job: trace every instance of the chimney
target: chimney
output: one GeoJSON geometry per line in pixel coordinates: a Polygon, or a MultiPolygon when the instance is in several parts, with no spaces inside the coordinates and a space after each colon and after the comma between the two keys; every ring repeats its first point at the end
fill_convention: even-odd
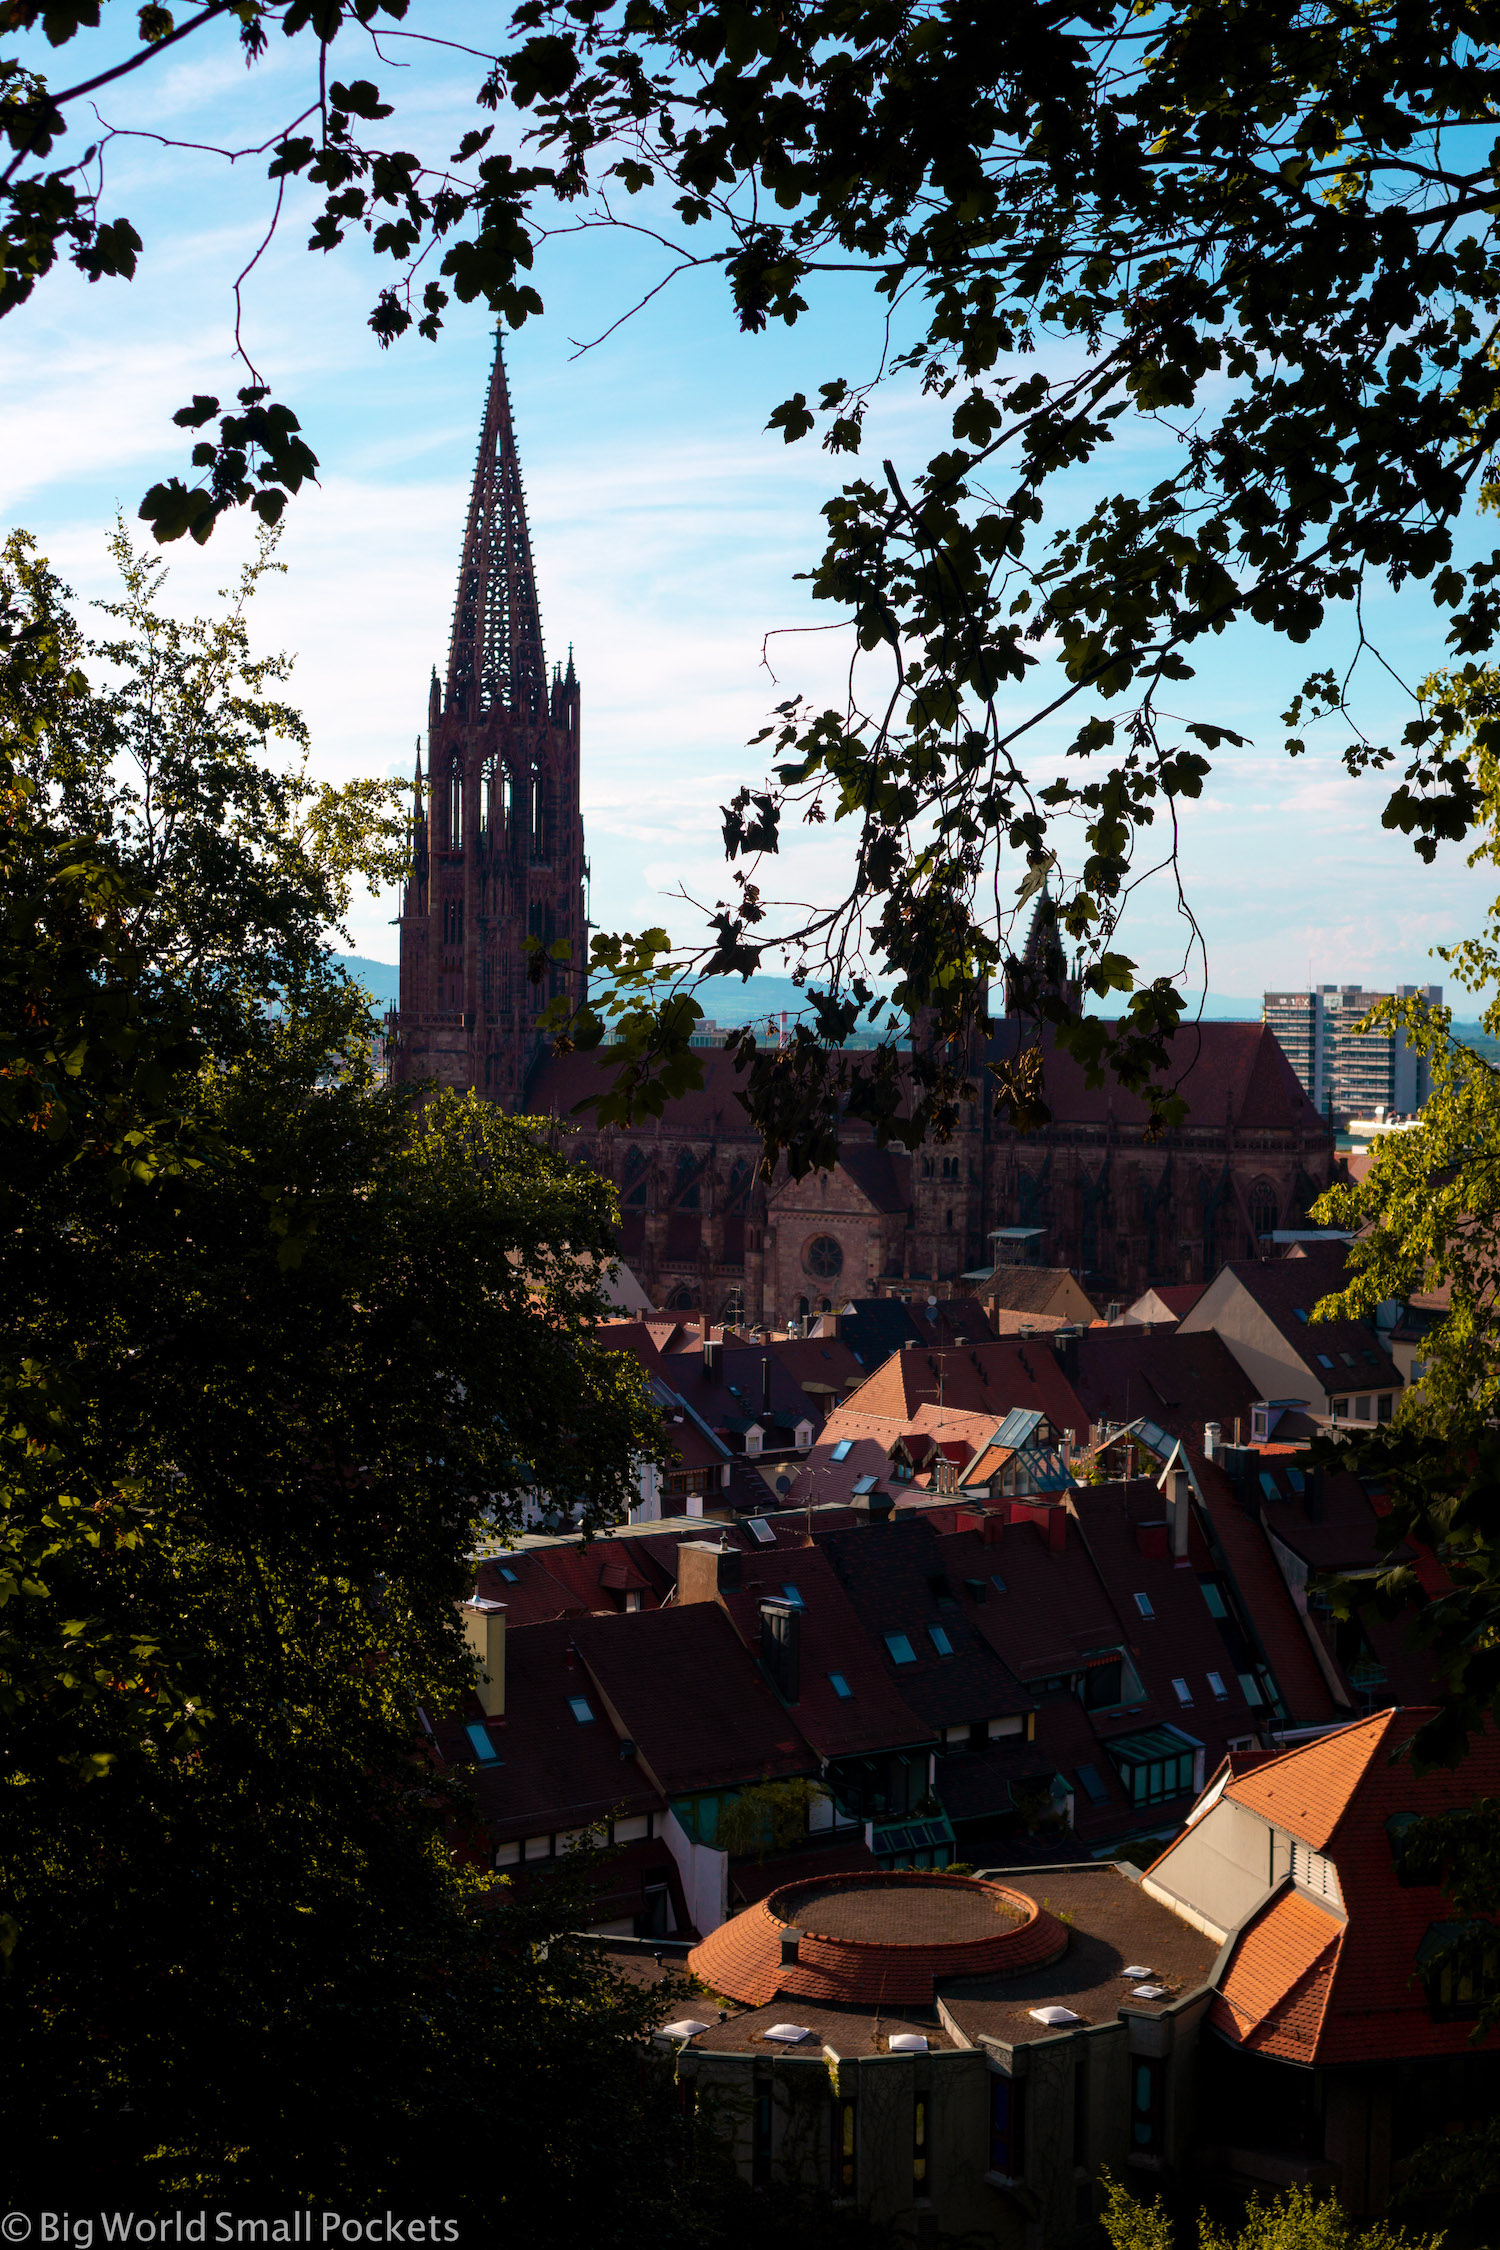
{"type": "Polygon", "coordinates": [[[486,1717],[503,1716],[505,1708],[505,1646],[506,1604],[477,1597],[462,1606],[465,1640],[476,1667],[476,1691],[486,1717]]]}
{"type": "Polygon", "coordinates": [[[1236,1443],[1232,1445],[1220,1445],[1216,1457],[1219,1465],[1229,1478],[1241,1506],[1254,1513],[1256,1504],[1251,1482],[1250,1470],[1252,1461],[1259,1459],[1253,1448],[1236,1443]]]}
{"type": "Polygon", "coordinates": [[[795,1966],[798,1962],[800,1941],[803,1934],[800,1928],[785,1925],[780,1932],[780,1957],[782,1966],[795,1966]]]}
{"type": "Polygon", "coordinates": [[[717,1337],[705,1331],[702,1349],[703,1373],[708,1380],[717,1382],[722,1375],[723,1344],[722,1331],[717,1337]]]}
{"type": "Polygon", "coordinates": [[[760,1605],[760,1658],[769,1678],[784,1702],[794,1706],[800,1697],[800,1647],[801,1609],[783,1598],[764,1599],[760,1605]]]}
{"type": "Polygon", "coordinates": [[[1142,1555],[1152,1559],[1164,1559],[1169,1552],[1168,1525],[1163,1521],[1138,1522],[1135,1527],[1137,1549],[1142,1555]]]}
{"type": "Polygon", "coordinates": [[[1217,1458],[1223,1442],[1222,1425],[1215,1420],[1204,1424],[1204,1449],[1206,1458],[1212,1461],[1217,1458]]]}
{"type": "Polygon", "coordinates": [[[1011,1524],[1034,1523],[1044,1534],[1049,1552],[1064,1552],[1067,1544],[1068,1509],[1062,1504],[1039,1496],[1014,1499],[1009,1503],[1008,1517],[1011,1524]]]}
{"type": "Polygon", "coordinates": [[[1054,1331],[1052,1338],[1053,1346],[1061,1371],[1070,1383],[1076,1381],[1078,1373],[1078,1342],[1079,1330],[1075,1327],[1065,1327],[1054,1331]]]}
{"type": "Polygon", "coordinates": [[[1191,1505],[1191,1483],[1186,1470],[1180,1467],[1173,1470],[1171,1479],[1172,1493],[1170,1514],[1172,1555],[1179,1560],[1185,1560],[1188,1554],[1188,1541],[1191,1505]]]}
{"type": "Polygon", "coordinates": [[[706,1541],[684,1541],[679,1543],[676,1553],[678,1606],[719,1600],[723,1590],[741,1583],[741,1557],[738,1550],[706,1541]]]}
{"type": "Polygon", "coordinates": [[[841,1313],[837,1308],[822,1315],[818,1327],[818,1335],[827,1338],[836,1338],[840,1333],[841,1313]]]}

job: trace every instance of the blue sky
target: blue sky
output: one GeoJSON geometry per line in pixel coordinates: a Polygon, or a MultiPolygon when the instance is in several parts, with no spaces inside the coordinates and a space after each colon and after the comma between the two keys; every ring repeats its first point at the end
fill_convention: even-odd
{"type": "MultiPolygon", "coordinates": [[[[795,581],[820,547],[819,511],[842,472],[812,441],[790,449],[763,424],[789,390],[869,373],[881,346],[881,315],[860,280],[835,280],[796,330],[741,337],[715,276],[684,276],[594,351],[576,354],[662,274],[662,253],[636,239],[598,231],[544,245],[536,274],[548,310],[508,345],[549,658],[573,643],[584,692],[583,789],[597,924],[695,931],[677,888],[712,902],[724,889],[718,805],[760,766],[745,744],[782,694],[837,695],[849,650],[843,634],[796,630],[828,622],[795,581]]],[[[411,337],[383,355],[364,325],[376,285],[365,253],[307,256],[305,209],[291,196],[280,235],[245,286],[245,337],[277,394],[293,402],[322,464],[320,484],[292,502],[280,557],[289,569],[259,601],[258,639],[297,651],[295,686],[329,775],[409,770],[432,663],[443,664],[457,558],[491,345],[483,310],[453,306],[436,348],[411,337]]],[[[170,415],[194,390],[233,391],[231,280],[262,235],[270,208],[262,161],[168,154],[139,138],[112,144],[108,209],[129,212],[147,245],[133,285],[55,275],[0,330],[0,522],[30,527],[82,598],[109,590],[104,538],[117,504],[131,517],[148,482],[183,465],[170,415]]],[[[1217,641],[1177,707],[1251,734],[1253,749],[1223,752],[1205,798],[1183,818],[1183,876],[1209,945],[1208,986],[1233,995],[1313,981],[1441,980],[1427,948],[1476,927],[1491,888],[1448,846],[1432,870],[1380,826],[1381,779],[1347,780],[1334,733],[1294,765],[1281,754],[1278,713],[1308,670],[1340,658],[1342,631],[1292,650],[1247,627],[1217,641]]],[[[264,136],[299,104],[285,51],[248,79],[228,35],[112,89],[101,107],[110,124],[239,146],[264,136]]],[[[402,143],[450,149],[473,120],[470,66],[422,50],[401,88],[414,120],[402,143]]],[[[915,468],[944,434],[936,409],[903,384],[872,411],[863,467],[915,468]]],[[[1441,661],[1440,630],[1422,589],[1373,604],[1388,653],[1410,679],[1441,661]]],[[[171,548],[171,599],[191,609],[231,580],[250,533],[232,524],[203,549],[171,548]]],[[[1166,884],[1142,893],[1121,940],[1149,975],[1178,966],[1182,931],[1166,884]]],[[[790,893],[814,900],[842,883],[843,835],[808,831],[781,871],[790,893]]],[[[1117,483],[1154,480],[1171,440],[1139,429],[1104,464],[1117,483]]],[[[351,925],[359,952],[394,958],[393,899],[360,902],[351,925]]],[[[1372,730],[1406,716],[1397,691],[1372,672],[1366,716],[1372,730]]],[[[1054,770],[1061,732],[1036,737],[1037,777],[1054,770]]],[[[383,74],[354,49],[334,60],[345,76],[383,74]]],[[[80,43],[60,60],[67,78],[98,62],[80,43]]],[[[1069,498],[1083,508],[1103,471],[1077,478],[1069,498]]]]}

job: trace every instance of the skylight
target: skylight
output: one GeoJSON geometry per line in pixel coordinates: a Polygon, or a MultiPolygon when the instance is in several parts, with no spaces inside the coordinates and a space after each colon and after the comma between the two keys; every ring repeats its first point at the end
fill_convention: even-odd
{"type": "Polygon", "coordinates": [[[1328,1354],[1320,1353],[1316,1355],[1320,1366],[1331,1371],[1335,1365],[1332,1359],[1328,1354]]]}
{"type": "Polygon", "coordinates": [[[1301,1323],[1307,1324],[1309,1319],[1309,1314],[1307,1309],[1301,1306],[1297,1306],[1293,1308],[1295,1316],[1301,1323]]]}
{"type": "Polygon", "coordinates": [[[1273,1472],[1264,1469],[1259,1472],[1259,1482],[1264,1498],[1276,1502],[1282,1497],[1273,1472]]]}
{"type": "Polygon", "coordinates": [[[772,1528],[763,1518],[747,1519],[746,1527],[758,1544],[774,1543],[775,1534],[772,1528]]]}
{"type": "Polygon", "coordinates": [[[928,1627],[929,1636],[938,1655],[942,1657],[950,1657],[953,1653],[952,1643],[945,1629],[937,1624],[928,1627]]]}
{"type": "Polygon", "coordinates": [[[797,1585],[789,1583],[782,1586],[782,1596],[784,1600],[796,1608],[800,1609],[805,1607],[804,1599],[801,1591],[797,1585]]]}
{"type": "Polygon", "coordinates": [[[1172,1680],[1173,1689],[1180,1704],[1189,1707],[1193,1701],[1192,1691],[1187,1680],[1181,1677],[1177,1677],[1172,1680]]]}
{"type": "Polygon", "coordinates": [[[569,1707],[579,1724],[592,1723],[595,1716],[587,1700],[582,1697],[568,1697],[569,1707]]]}
{"type": "Polygon", "coordinates": [[[993,1574],[991,1581],[997,1592],[1004,1594],[1007,1590],[1006,1582],[997,1574],[993,1574]]]}
{"type": "Polygon", "coordinates": [[[513,1584],[518,1582],[518,1574],[508,1567],[499,1566],[499,1575],[503,1581],[513,1584]]]}
{"type": "Polygon", "coordinates": [[[839,1440],[832,1450],[831,1457],[832,1462],[841,1462],[847,1458],[852,1448],[853,1440],[847,1438],[839,1440]]]}
{"type": "Polygon", "coordinates": [[[1092,1804],[1098,1805],[1108,1801],[1108,1791],[1096,1766],[1091,1763],[1084,1763],[1077,1768],[1077,1777],[1092,1804]]]}
{"type": "Polygon", "coordinates": [[[486,1727],[478,1722],[466,1726],[465,1730],[478,1762],[483,1763],[502,1762],[486,1727]]]}
{"type": "Polygon", "coordinates": [[[839,1672],[831,1672],[828,1676],[835,1693],[841,1699],[850,1699],[853,1693],[845,1676],[839,1672]]]}
{"type": "Polygon", "coordinates": [[[915,1652],[909,1638],[903,1633],[887,1633],[884,1638],[889,1653],[894,1663],[899,1664],[911,1663],[915,1661],[915,1652]]]}
{"type": "Polygon", "coordinates": [[[1228,1694],[1227,1688],[1221,1674],[1211,1670],[1207,1675],[1208,1682],[1216,1700],[1227,1700],[1228,1694]]]}
{"type": "Polygon", "coordinates": [[[1138,1592],[1133,1596],[1140,1616],[1144,1619],[1153,1619],[1155,1614],[1151,1601],[1145,1593],[1138,1592]]]}

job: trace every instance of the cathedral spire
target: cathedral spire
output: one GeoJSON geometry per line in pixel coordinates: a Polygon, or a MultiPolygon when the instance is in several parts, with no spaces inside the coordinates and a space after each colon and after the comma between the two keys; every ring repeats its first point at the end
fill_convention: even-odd
{"type": "Polygon", "coordinates": [[[532,556],[499,329],[466,527],[447,677],[447,703],[465,706],[477,687],[479,712],[500,709],[522,718],[540,716],[546,709],[546,678],[532,556]]]}

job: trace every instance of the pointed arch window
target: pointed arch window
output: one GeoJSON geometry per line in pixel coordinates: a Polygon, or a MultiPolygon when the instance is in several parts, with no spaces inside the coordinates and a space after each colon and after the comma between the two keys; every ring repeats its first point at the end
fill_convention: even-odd
{"type": "Polygon", "coordinates": [[[462,768],[455,766],[449,775],[449,848],[458,849],[462,846],[464,831],[464,790],[462,768]]]}
{"type": "Polygon", "coordinates": [[[1280,1203],[1276,1187],[1272,1181],[1262,1178],[1253,1183],[1248,1200],[1252,1235],[1252,1253],[1258,1255],[1269,1246],[1265,1239],[1271,1236],[1278,1224],[1280,1203]]]}

